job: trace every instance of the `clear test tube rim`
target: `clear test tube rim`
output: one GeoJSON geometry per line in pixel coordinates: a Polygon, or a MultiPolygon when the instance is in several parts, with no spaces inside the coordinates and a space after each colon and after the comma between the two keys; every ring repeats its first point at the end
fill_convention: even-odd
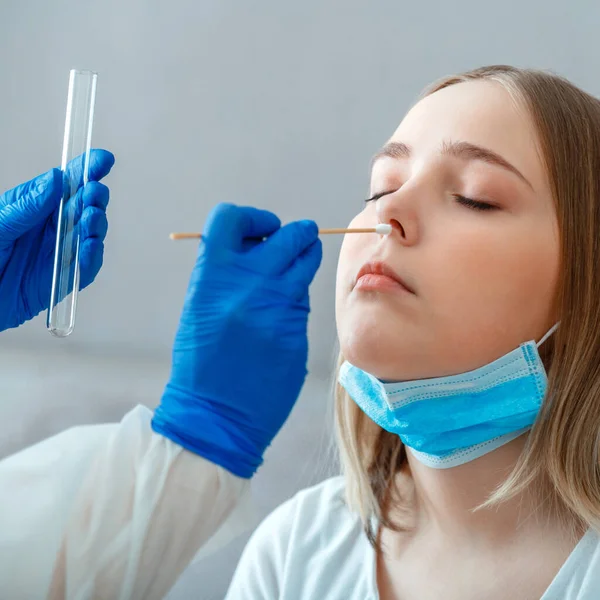
{"type": "MultiPolygon", "coordinates": [[[[75,78],[78,76],[87,76],[91,78],[91,82],[90,86],[91,90],[90,94],[91,104],[90,114],[88,120],[88,128],[86,150],[86,160],[89,160],[89,150],[91,146],[91,131],[93,124],[95,104],[96,85],[97,81],[98,73],[90,70],[71,69],[69,73],[69,81],[64,133],[63,138],[63,151],[61,161],[61,170],[65,171],[68,161],[68,140],[72,125],[72,110],[73,98],[75,87],[75,78]]],[[[87,168],[84,165],[84,174],[87,168]]]]}
{"type": "MultiPolygon", "coordinates": [[[[69,80],[61,165],[61,171],[65,173],[68,161],[76,157],[69,154],[77,155],[81,149],[84,153],[83,176],[83,184],[88,183],[89,162],[94,115],[97,78],[98,74],[90,70],[71,69],[69,73],[69,80]],[[74,124],[73,111],[75,94],[78,76],[81,76],[80,82],[87,78],[86,86],[85,103],[87,123],[82,121],[80,125],[85,127],[85,138],[76,151],[72,150],[71,137],[74,124]]],[[[65,270],[61,260],[61,234],[63,230],[64,206],[64,196],[60,203],[51,292],[47,321],[47,329],[56,337],[67,337],[73,331],[79,290],[79,238],[75,239],[76,245],[73,267],[73,279],[71,292],[62,296],[64,291],[63,278],[65,270]],[[60,323],[62,312],[60,304],[70,302],[67,312],[68,316],[64,318],[64,322],[60,323]],[[55,298],[61,298],[57,303],[55,298]]]]}

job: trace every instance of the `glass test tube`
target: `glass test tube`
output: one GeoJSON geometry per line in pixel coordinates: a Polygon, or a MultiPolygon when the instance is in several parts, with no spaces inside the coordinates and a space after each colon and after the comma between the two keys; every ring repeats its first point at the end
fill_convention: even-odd
{"type": "Polygon", "coordinates": [[[70,72],[61,167],[63,174],[63,193],[59,208],[51,295],[47,318],[47,327],[52,334],[58,337],[66,337],[73,331],[79,287],[79,248],[80,236],[77,221],[81,215],[81,194],[76,194],[79,188],[88,182],[89,160],[96,90],[97,74],[90,71],[71,70],[70,72]],[[68,169],[67,164],[77,159],[68,169]]]}

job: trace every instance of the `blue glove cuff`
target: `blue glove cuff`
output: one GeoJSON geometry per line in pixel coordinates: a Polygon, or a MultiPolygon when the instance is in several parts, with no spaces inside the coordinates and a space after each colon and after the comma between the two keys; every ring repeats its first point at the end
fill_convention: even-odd
{"type": "Polygon", "coordinates": [[[263,461],[262,452],[258,452],[254,445],[233,422],[210,409],[210,403],[191,396],[180,389],[174,389],[168,384],[161,402],[155,411],[151,424],[153,431],[168,438],[190,451],[203,457],[242,478],[251,478],[263,461]]]}

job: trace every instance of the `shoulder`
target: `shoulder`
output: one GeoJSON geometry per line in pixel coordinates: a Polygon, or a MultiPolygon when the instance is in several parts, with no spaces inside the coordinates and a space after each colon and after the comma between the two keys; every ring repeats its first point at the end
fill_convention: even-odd
{"type": "Polygon", "coordinates": [[[589,528],[561,568],[541,600],[595,600],[600,597],[600,537],[599,533],[589,528]]]}
{"type": "Polygon", "coordinates": [[[303,489],[290,499],[278,507],[267,519],[274,518],[288,518],[293,515],[297,519],[302,519],[308,517],[312,520],[323,513],[331,514],[336,513],[341,518],[349,516],[345,498],[345,483],[343,477],[339,476],[327,479],[311,487],[303,489]]]}
{"type": "Polygon", "coordinates": [[[340,477],[334,477],[301,491],[278,507],[263,521],[254,534],[249,545],[259,546],[263,544],[272,549],[274,543],[281,552],[287,554],[291,543],[305,547],[321,543],[321,537],[324,530],[331,527],[338,528],[344,525],[353,525],[359,522],[357,516],[350,512],[346,504],[344,479],[340,477]]]}
{"type": "MultiPolygon", "coordinates": [[[[335,477],[299,492],[272,512],[259,526],[246,546],[234,578],[229,598],[266,598],[279,597],[288,589],[300,594],[300,588],[306,587],[308,580],[318,580],[316,570],[327,565],[331,566],[340,558],[346,559],[366,542],[360,518],[348,509],[345,499],[345,486],[343,477],[335,477]],[[248,596],[239,596],[240,589],[253,590],[248,596]]],[[[307,592],[303,597],[316,597],[307,592]]]]}

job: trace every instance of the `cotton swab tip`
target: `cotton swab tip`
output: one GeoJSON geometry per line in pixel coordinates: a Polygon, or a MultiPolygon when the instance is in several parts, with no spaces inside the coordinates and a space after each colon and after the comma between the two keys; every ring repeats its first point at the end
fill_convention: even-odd
{"type": "Polygon", "coordinates": [[[375,228],[376,233],[383,235],[388,235],[392,233],[392,225],[390,224],[377,224],[375,228]]]}

